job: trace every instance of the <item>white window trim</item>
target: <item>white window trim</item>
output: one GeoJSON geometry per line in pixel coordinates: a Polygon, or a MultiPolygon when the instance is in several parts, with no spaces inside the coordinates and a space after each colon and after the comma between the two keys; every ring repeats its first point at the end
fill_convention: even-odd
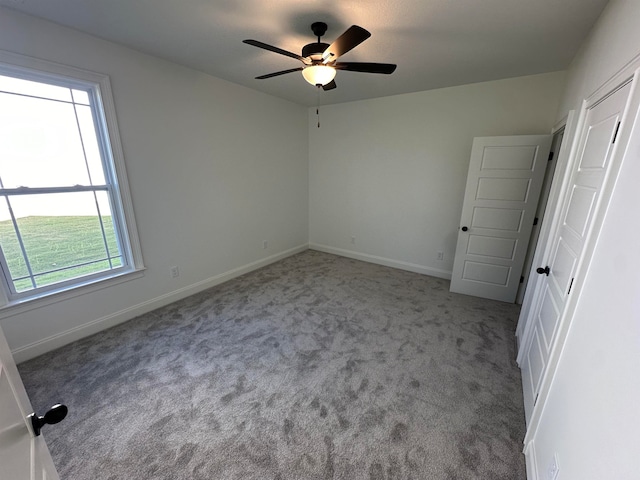
{"type": "Polygon", "coordinates": [[[119,191],[119,196],[114,203],[128,237],[128,243],[122,245],[131,261],[130,267],[113,275],[98,279],[90,278],[83,282],[80,278],[78,283],[35,293],[31,297],[10,299],[4,288],[0,288],[0,319],[104,288],[142,276],[145,270],[129,187],[122,147],[116,120],[116,114],[109,77],[106,75],[18,54],[0,49],[0,62],[4,70],[16,76],[31,79],[37,78],[54,83],[62,77],[70,83],[92,83],[99,94],[97,98],[96,110],[104,114],[102,120],[105,125],[105,132],[108,137],[105,147],[109,152],[116,178],[111,179],[119,191]]]}

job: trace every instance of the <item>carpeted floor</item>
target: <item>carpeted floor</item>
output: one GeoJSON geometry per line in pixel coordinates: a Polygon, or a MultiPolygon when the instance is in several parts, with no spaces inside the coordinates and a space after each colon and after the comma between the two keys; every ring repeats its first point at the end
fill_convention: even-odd
{"type": "Polygon", "coordinates": [[[183,480],[314,480],[525,479],[522,447],[524,420],[519,372],[514,361],[514,334],[518,306],[450,293],[447,281],[313,251],[306,251],[18,366],[37,412],[61,400],[70,407],[68,418],[59,425],[45,427],[45,436],[63,480],[162,479],[183,480]]]}

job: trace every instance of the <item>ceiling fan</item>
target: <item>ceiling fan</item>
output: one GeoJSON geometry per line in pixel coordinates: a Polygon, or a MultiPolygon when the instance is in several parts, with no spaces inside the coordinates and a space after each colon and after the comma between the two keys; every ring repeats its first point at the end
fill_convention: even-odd
{"type": "Polygon", "coordinates": [[[338,58],[351,50],[370,37],[371,33],[361,27],[354,25],[349,28],[330,45],[321,42],[321,37],[327,32],[327,24],[323,22],[316,22],[311,25],[312,32],[318,37],[318,42],[305,45],[302,50],[302,56],[259,41],[250,39],[243,40],[244,43],[296,59],[302,62],[304,66],[276,72],[255,77],[260,80],[295,72],[300,71],[307,82],[315,86],[321,87],[325,90],[330,90],[336,88],[335,78],[337,70],[383,74],[392,74],[396,68],[396,64],[351,62],[337,62],[338,58]]]}

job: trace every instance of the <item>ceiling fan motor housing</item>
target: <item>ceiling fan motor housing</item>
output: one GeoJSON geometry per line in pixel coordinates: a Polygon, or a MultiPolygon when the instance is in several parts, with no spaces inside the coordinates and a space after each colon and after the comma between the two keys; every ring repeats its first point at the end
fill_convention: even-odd
{"type": "Polygon", "coordinates": [[[315,42],[317,43],[311,43],[304,46],[302,50],[302,57],[308,57],[313,59],[311,60],[320,60],[323,53],[330,45],[325,43],[321,43],[315,42]],[[313,58],[314,55],[319,57],[317,58],[313,58]]]}
{"type": "Polygon", "coordinates": [[[322,55],[324,52],[330,45],[325,43],[320,42],[321,37],[326,33],[328,27],[326,23],[322,22],[315,22],[310,26],[314,34],[318,39],[318,42],[305,45],[302,50],[302,57],[310,58],[314,63],[322,60],[322,55]]]}

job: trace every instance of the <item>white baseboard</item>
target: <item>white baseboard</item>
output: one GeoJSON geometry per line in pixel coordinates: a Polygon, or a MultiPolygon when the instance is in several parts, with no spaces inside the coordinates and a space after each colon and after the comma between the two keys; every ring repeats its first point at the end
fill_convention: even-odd
{"type": "Polygon", "coordinates": [[[19,347],[12,351],[16,363],[21,363],[80,339],[94,334],[169,304],[237,277],[308,249],[308,244],[301,245],[228,271],[138,304],[86,323],[24,346],[19,347]]]}
{"type": "Polygon", "coordinates": [[[526,470],[527,480],[538,480],[539,478],[537,470],[537,463],[535,447],[534,441],[532,440],[525,446],[523,452],[525,456],[526,470]]]}
{"type": "Polygon", "coordinates": [[[367,262],[386,266],[449,280],[451,279],[452,272],[451,271],[434,268],[411,263],[363,253],[328,246],[314,243],[309,243],[309,249],[333,254],[367,262]]]}

